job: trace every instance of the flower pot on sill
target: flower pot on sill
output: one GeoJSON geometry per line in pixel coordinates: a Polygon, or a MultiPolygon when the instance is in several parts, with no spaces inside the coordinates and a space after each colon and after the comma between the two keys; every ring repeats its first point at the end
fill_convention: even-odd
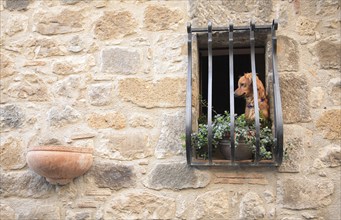
{"type": "MultiPolygon", "coordinates": [[[[252,151],[250,148],[250,146],[243,142],[242,142],[235,146],[235,160],[247,160],[252,159],[252,151]]],[[[232,159],[231,153],[231,149],[230,140],[224,139],[219,142],[219,147],[221,152],[225,159],[230,160],[232,159]]]]}
{"type": "Polygon", "coordinates": [[[26,158],[29,167],[35,172],[40,175],[45,177],[48,182],[52,184],[57,184],[64,185],[70,182],[75,178],[84,174],[91,167],[93,160],[92,154],[94,153],[92,148],[77,147],[65,146],[37,146],[29,148],[26,158]]]}

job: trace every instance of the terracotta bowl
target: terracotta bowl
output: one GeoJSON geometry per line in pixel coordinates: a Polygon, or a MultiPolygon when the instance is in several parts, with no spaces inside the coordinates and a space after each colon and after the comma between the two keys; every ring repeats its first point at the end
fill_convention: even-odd
{"type": "Polygon", "coordinates": [[[94,149],[90,148],[78,147],[64,146],[38,146],[29,148],[26,158],[28,165],[32,170],[40,175],[45,177],[48,182],[52,184],[57,184],[64,185],[70,182],[75,178],[84,174],[91,167],[93,160],[92,154],[94,149]]]}

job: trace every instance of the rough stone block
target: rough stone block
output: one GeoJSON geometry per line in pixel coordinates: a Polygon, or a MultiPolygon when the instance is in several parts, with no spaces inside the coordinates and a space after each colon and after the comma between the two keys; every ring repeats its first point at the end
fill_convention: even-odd
{"type": "Polygon", "coordinates": [[[112,189],[117,190],[124,188],[134,187],[136,183],[136,175],[133,166],[120,164],[114,162],[108,161],[104,161],[102,162],[98,162],[94,164],[88,174],[89,178],[93,178],[98,187],[103,188],[108,188],[112,189]]]}
{"type": "Polygon", "coordinates": [[[300,16],[297,21],[296,26],[297,29],[300,35],[306,35],[310,36],[315,35],[315,29],[317,25],[318,22],[314,21],[302,16],[300,16]]]}
{"type": "Polygon", "coordinates": [[[330,80],[328,84],[328,88],[330,88],[329,92],[328,92],[331,97],[332,101],[334,105],[341,105],[341,78],[334,78],[330,80]]]}
{"type": "Polygon", "coordinates": [[[28,55],[28,58],[31,59],[35,58],[36,59],[50,57],[58,56],[62,56],[66,54],[66,53],[63,49],[63,48],[58,42],[51,39],[43,38],[41,39],[31,39],[27,41],[23,44],[23,48],[25,48],[25,50],[23,50],[23,53],[28,55]]]}
{"type": "Polygon", "coordinates": [[[137,28],[137,23],[135,19],[131,13],[127,11],[121,11],[119,12],[113,11],[109,12],[105,12],[104,15],[97,20],[95,26],[95,34],[98,39],[103,40],[122,38],[131,34],[135,33],[135,29],[137,28]]]}
{"type": "Polygon", "coordinates": [[[90,104],[96,106],[104,106],[109,105],[112,101],[112,87],[111,83],[101,83],[99,84],[91,85],[88,90],[88,95],[90,104]]]}
{"type": "Polygon", "coordinates": [[[299,67],[299,56],[298,43],[293,39],[289,37],[285,36],[278,36],[277,50],[278,62],[278,71],[281,72],[287,71],[290,72],[294,72],[298,71],[299,67]]]}
{"type": "Polygon", "coordinates": [[[10,137],[5,140],[4,141],[2,137],[1,143],[3,141],[0,146],[0,166],[5,170],[14,170],[23,168],[26,164],[25,153],[25,149],[21,140],[20,139],[16,139],[12,137],[10,137]]]}
{"type": "Polygon", "coordinates": [[[52,204],[48,204],[41,202],[35,202],[37,201],[31,202],[26,201],[21,203],[16,207],[17,217],[18,215],[17,219],[49,219],[53,220],[57,219],[61,219],[61,209],[59,206],[52,204]]]}
{"type": "Polygon", "coordinates": [[[323,134],[325,139],[336,140],[341,139],[341,109],[331,109],[333,110],[328,110],[322,113],[322,114],[318,119],[316,125],[323,134]]]}
{"type": "Polygon", "coordinates": [[[174,199],[170,197],[159,195],[152,193],[144,191],[134,191],[121,194],[113,198],[113,199],[105,210],[104,219],[173,219],[175,216],[176,207],[174,199]]]}
{"type": "Polygon", "coordinates": [[[155,126],[155,122],[154,118],[149,116],[150,115],[134,114],[130,117],[129,121],[129,125],[134,128],[142,127],[147,128],[153,128],[155,126]]]}
{"type": "Polygon", "coordinates": [[[75,109],[70,106],[66,106],[60,107],[62,106],[58,107],[53,107],[49,110],[47,114],[48,115],[48,119],[47,117],[50,126],[62,127],[68,124],[71,124],[77,122],[81,119],[81,116],[79,112],[75,109]]]}
{"type": "Polygon", "coordinates": [[[153,81],[135,78],[127,78],[119,81],[119,93],[120,97],[137,105],[148,108],[161,107],[181,107],[185,106],[185,100],[186,82],[185,78],[163,78],[156,81],[153,81]]]}
{"type": "Polygon", "coordinates": [[[242,199],[240,205],[240,212],[239,217],[242,219],[263,219],[265,216],[265,210],[264,203],[260,196],[257,193],[253,192],[247,192],[242,199]]]}
{"type": "Polygon", "coordinates": [[[165,35],[161,35],[157,40],[154,46],[155,49],[152,52],[152,60],[153,64],[152,66],[154,74],[171,74],[175,73],[176,74],[183,73],[187,72],[187,50],[184,51],[184,47],[187,49],[187,45],[186,38],[183,34],[169,34],[165,35]],[[163,50],[159,50],[158,48],[163,48],[163,50]],[[164,52],[167,51],[167,53],[164,52]]]}
{"type": "Polygon", "coordinates": [[[0,55],[0,70],[1,68],[0,75],[1,79],[5,79],[3,78],[8,77],[13,75],[17,72],[16,71],[14,67],[14,62],[7,56],[2,53],[0,55]]]}
{"type": "MultiPolygon", "coordinates": [[[[75,64],[65,61],[63,62],[57,62],[53,63],[52,72],[59,75],[66,75],[77,74],[81,72],[80,67],[75,64]]],[[[82,63],[84,64],[79,64],[83,66],[86,64],[82,63]]]]}
{"type": "Polygon", "coordinates": [[[135,50],[130,50],[122,48],[112,48],[110,49],[106,49],[102,51],[102,72],[118,74],[135,74],[139,71],[141,64],[141,58],[139,53],[135,50]]]}
{"type": "Polygon", "coordinates": [[[22,109],[16,105],[10,104],[8,104],[0,107],[0,127],[2,131],[6,131],[10,129],[15,129],[21,127],[24,122],[25,118],[25,114],[24,114],[22,109]]]}
{"type": "Polygon", "coordinates": [[[0,175],[0,188],[1,196],[6,197],[12,197],[10,196],[25,198],[37,198],[46,197],[54,190],[55,186],[50,185],[45,179],[45,178],[36,174],[31,171],[26,171],[22,172],[11,172],[7,173],[1,172],[0,175]]]}
{"type": "Polygon", "coordinates": [[[331,203],[331,197],[334,192],[334,185],[332,181],[327,179],[319,178],[309,179],[307,178],[297,177],[295,178],[290,178],[281,180],[278,188],[279,192],[278,193],[280,200],[279,202],[282,203],[284,208],[295,210],[314,209],[320,208],[325,206],[331,203]]]}
{"type": "Polygon", "coordinates": [[[9,86],[8,93],[9,96],[15,98],[21,99],[25,99],[29,101],[36,101],[40,102],[47,101],[50,99],[49,92],[46,83],[39,77],[35,74],[25,74],[20,76],[20,80],[18,82],[14,82],[9,86]]]}
{"type": "Polygon", "coordinates": [[[149,188],[158,190],[163,189],[170,189],[175,190],[191,188],[200,188],[204,187],[208,185],[211,179],[209,174],[207,173],[188,166],[186,163],[179,162],[170,162],[158,163],[154,165],[149,173],[145,182],[145,186],[149,188]]]}
{"type": "Polygon", "coordinates": [[[144,24],[146,29],[150,31],[172,30],[176,29],[178,25],[182,20],[183,19],[183,15],[180,11],[176,10],[177,9],[172,10],[169,8],[161,6],[149,6],[145,9],[144,18],[144,24]]]}
{"type": "Polygon", "coordinates": [[[82,77],[78,75],[72,75],[67,77],[55,83],[52,88],[53,93],[59,96],[63,99],[77,99],[79,98],[81,93],[82,77]]]}
{"type": "Polygon", "coordinates": [[[317,56],[319,60],[319,64],[322,69],[340,69],[341,61],[341,57],[340,50],[341,44],[340,42],[336,42],[326,41],[322,40],[324,41],[319,41],[312,50],[313,54],[317,56]]]}
{"type": "Polygon", "coordinates": [[[291,173],[300,172],[301,163],[305,156],[305,151],[311,147],[312,143],[313,132],[305,128],[298,125],[285,125],[284,128],[284,147],[283,145],[284,155],[283,162],[279,168],[279,172],[286,172],[291,173]]]}
{"type": "Polygon", "coordinates": [[[290,73],[280,73],[280,84],[282,104],[283,116],[284,123],[309,122],[311,119],[309,95],[310,90],[308,84],[308,80],[306,76],[302,74],[290,73]]]}
{"type": "Polygon", "coordinates": [[[87,121],[90,127],[97,128],[108,128],[121,129],[126,127],[126,118],[122,113],[118,112],[111,112],[109,113],[102,113],[104,114],[98,113],[93,113],[87,116],[87,121]]]}
{"type": "Polygon", "coordinates": [[[146,158],[151,156],[153,152],[154,141],[150,136],[145,133],[141,132],[135,132],[132,134],[127,132],[125,133],[116,133],[111,135],[108,143],[108,147],[112,152],[115,155],[114,158],[122,160],[130,160],[146,158]]]}
{"type": "Polygon", "coordinates": [[[320,151],[319,158],[319,160],[321,160],[325,167],[336,167],[341,166],[341,146],[339,145],[333,144],[322,148],[320,151]]]}
{"type": "Polygon", "coordinates": [[[178,113],[170,114],[164,114],[162,117],[161,133],[157,144],[155,150],[155,154],[157,158],[164,158],[171,155],[176,155],[181,154],[185,151],[184,150],[182,146],[181,135],[185,134],[185,113],[183,112],[176,112],[178,113]]]}
{"type": "Polygon", "coordinates": [[[0,219],[7,220],[15,220],[15,211],[8,205],[4,204],[0,204],[0,219]]]}
{"type": "Polygon", "coordinates": [[[6,0],[4,1],[5,5],[5,9],[6,8],[9,10],[26,10],[28,5],[29,5],[30,1],[28,0],[6,0]]]}
{"type": "Polygon", "coordinates": [[[78,32],[83,30],[83,25],[82,25],[84,17],[80,11],[75,11],[67,10],[68,9],[64,10],[59,14],[50,14],[42,13],[44,14],[39,13],[35,15],[36,29],[37,32],[43,35],[51,35],[71,33],[78,32]]]}
{"type": "Polygon", "coordinates": [[[200,195],[195,199],[194,204],[193,210],[189,215],[189,219],[225,219],[228,215],[230,210],[229,203],[229,197],[227,193],[225,191],[221,190],[215,190],[213,191],[209,191],[204,193],[200,195]]]}
{"type": "Polygon", "coordinates": [[[322,107],[320,106],[323,104],[325,97],[325,89],[321,87],[315,87],[311,89],[311,94],[310,105],[314,108],[322,107]]]}

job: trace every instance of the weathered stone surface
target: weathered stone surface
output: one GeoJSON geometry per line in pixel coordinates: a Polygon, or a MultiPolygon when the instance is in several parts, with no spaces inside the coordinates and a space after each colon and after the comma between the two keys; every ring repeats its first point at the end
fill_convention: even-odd
{"type": "Polygon", "coordinates": [[[5,9],[6,8],[10,10],[26,10],[28,5],[29,5],[30,1],[28,0],[6,0],[4,1],[5,5],[5,9]]]}
{"type": "Polygon", "coordinates": [[[0,70],[1,68],[0,75],[1,79],[2,79],[9,76],[14,75],[16,72],[14,66],[14,62],[7,56],[2,53],[0,55],[0,70]]]}
{"type": "Polygon", "coordinates": [[[283,115],[283,119],[285,123],[307,122],[311,120],[310,106],[309,97],[308,95],[310,90],[309,91],[308,81],[306,76],[302,74],[290,73],[281,73],[280,76],[280,82],[282,105],[283,115]]]}
{"type": "Polygon", "coordinates": [[[153,139],[147,134],[145,133],[140,132],[136,132],[133,134],[127,133],[113,134],[110,136],[110,140],[109,141],[108,146],[113,153],[113,154],[117,154],[120,155],[115,157],[118,159],[123,160],[127,160],[140,159],[148,157],[152,155],[154,143],[153,139]]]}
{"type": "Polygon", "coordinates": [[[9,105],[5,105],[0,107],[0,126],[3,132],[9,129],[15,129],[21,127],[25,119],[25,114],[24,114],[22,109],[16,105],[10,104],[9,105]]]}
{"type": "Polygon", "coordinates": [[[285,36],[278,36],[277,52],[278,58],[278,71],[280,72],[289,71],[298,71],[299,67],[299,56],[298,43],[293,39],[289,37],[285,36]]]}
{"type": "Polygon", "coordinates": [[[181,163],[174,161],[167,162],[159,163],[155,164],[149,173],[145,182],[145,186],[149,188],[158,190],[163,189],[170,189],[175,190],[191,188],[201,188],[207,186],[209,183],[211,178],[209,174],[207,173],[188,166],[186,163],[181,163]]]}
{"type": "Polygon", "coordinates": [[[82,70],[80,65],[85,65],[84,63],[82,64],[76,65],[78,64],[71,63],[67,61],[62,61],[64,62],[57,62],[53,63],[52,72],[59,75],[66,75],[77,74],[81,72],[82,70]]]}
{"type": "Polygon", "coordinates": [[[5,204],[0,204],[0,219],[7,220],[15,220],[15,211],[9,206],[5,204]]]}
{"type": "Polygon", "coordinates": [[[122,48],[113,48],[109,49],[106,49],[102,51],[102,72],[112,73],[119,74],[136,74],[140,68],[141,62],[141,58],[139,53],[135,50],[130,50],[122,48]]]}
{"type": "Polygon", "coordinates": [[[209,191],[202,194],[197,197],[194,202],[194,207],[193,211],[189,214],[189,219],[226,219],[230,210],[229,205],[229,197],[227,193],[225,191],[221,190],[217,190],[213,191],[209,191]]]}
{"type": "Polygon", "coordinates": [[[129,122],[129,124],[130,126],[135,128],[140,127],[149,128],[153,128],[155,125],[155,121],[153,117],[146,115],[138,114],[134,114],[130,117],[129,122]]]}
{"type": "Polygon", "coordinates": [[[178,25],[182,20],[183,19],[183,15],[180,11],[176,10],[171,10],[170,8],[159,6],[149,6],[145,9],[144,18],[144,24],[146,29],[150,31],[172,30],[176,29],[178,25]]]}
{"type": "Polygon", "coordinates": [[[86,210],[82,208],[97,208],[95,207],[79,207],[83,209],[83,210],[80,211],[70,210],[67,211],[66,214],[65,220],[89,220],[94,219],[94,218],[91,211],[86,211],[86,210]]]}
{"type": "Polygon", "coordinates": [[[5,140],[0,140],[4,142],[0,144],[0,166],[5,170],[14,170],[23,168],[26,164],[25,155],[25,150],[22,142],[20,139],[16,139],[12,137],[9,137],[9,138],[5,140]]]}
{"type": "Polygon", "coordinates": [[[247,192],[242,199],[240,205],[240,212],[239,217],[242,219],[263,219],[265,216],[265,212],[264,203],[263,201],[257,193],[253,192],[247,192]]]}
{"type": "Polygon", "coordinates": [[[323,134],[325,139],[336,140],[341,139],[341,109],[331,109],[333,110],[328,110],[322,113],[322,114],[318,119],[316,125],[316,126],[323,134]]]}
{"type": "Polygon", "coordinates": [[[87,120],[88,123],[90,127],[97,128],[110,128],[121,129],[126,127],[126,118],[122,113],[118,112],[112,112],[108,113],[94,113],[90,115],[88,115],[87,120]]]}
{"type": "Polygon", "coordinates": [[[336,167],[341,166],[341,146],[339,145],[333,144],[327,146],[322,149],[321,150],[319,156],[319,160],[321,160],[325,167],[336,167]]]}
{"type": "Polygon", "coordinates": [[[185,94],[184,96],[186,90],[185,85],[185,78],[165,78],[155,81],[151,81],[142,79],[134,78],[127,78],[119,81],[119,94],[124,100],[129,101],[140,106],[148,108],[161,107],[180,107],[185,105],[185,94]]]}
{"type": "Polygon", "coordinates": [[[61,56],[65,55],[65,51],[63,51],[63,48],[55,41],[51,39],[44,38],[42,39],[32,39],[27,41],[24,45],[25,51],[23,51],[25,54],[28,53],[29,58],[33,59],[34,58],[43,58],[57,56],[61,56]]]}
{"type": "Polygon", "coordinates": [[[80,11],[72,11],[67,9],[65,10],[64,10],[58,14],[48,14],[44,13],[40,14],[40,13],[35,16],[37,24],[36,25],[36,31],[41,34],[46,35],[64,34],[69,33],[78,32],[84,29],[82,25],[84,17],[80,11]]]}
{"type": "Polygon", "coordinates": [[[153,66],[152,66],[154,74],[173,74],[173,73],[177,74],[187,72],[187,50],[183,51],[184,46],[187,49],[187,45],[186,39],[187,39],[184,35],[174,34],[168,34],[166,35],[161,35],[157,40],[155,44],[155,48],[163,48],[163,50],[154,49],[152,54],[153,60],[153,66]],[[167,50],[167,53],[163,52],[167,50]]]}
{"type": "Polygon", "coordinates": [[[330,89],[329,95],[330,95],[334,105],[341,105],[341,78],[334,78],[329,81],[328,86],[330,89]]]}
{"type": "Polygon", "coordinates": [[[271,17],[273,1],[269,0],[242,0],[237,2],[235,1],[212,1],[198,0],[196,1],[190,1],[190,15],[195,24],[199,26],[207,26],[208,20],[212,21],[214,25],[218,25],[226,23],[228,21],[233,21],[234,24],[245,25],[250,22],[250,14],[252,14],[252,19],[254,19],[258,22],[259,21],[268,21],[272,19],[271,17]]]}
{"type": "Polygon", "coordinates": [[[61,209],[58,205],[50,204],[45,204],[41,202],[27,202],[25,201],[24,203],[20,203],[17,207],[16,206],[18,219],[49,219],[53,220],[57,219],[61,219],[61,209]]]}
{"type": "Polygon", "coordinates": [[[48,116],[47,118],[50,126],[62,127],[68,124],[71,124],[76,122],[80,120],[81,118],[81,116],[79,112],[75,109],[70,106],[64,106],[62,107],[53,107],[49,110],[47,114],[48,116]]]}
{"type": "Polygon", "coordinates": [[[318,22],[314,21],[302,16],[300,16],[297,21],[296,23],[296,27],[300,35],[307,35],[312,36],[310,35],[315,35],[315,29],[317,25],[318,22]]]}
{"type": "Polygon", "coordinates": [[[298,125],[284,125],[284,155],[283,162],[279,168],[279,172],[287,172],[291,173],[300,172],[300,166],[301,162],[305,157],[305,150],[311,148],[312,142],[313,132],[305,128],[298,125]]]}
{"type": "Polygon", "coordinates": [[[334,185],[332,181],[326,179],[320,178],[316,179],[310,179],[299,177],[294,178],[290,178],[281,180],[279,185],[278,192],[280,200],[279,202],[282,203],[284,208],[295,210],[314,209],[318,208],[323,207],[331,203],[331,196],[334,192],[334,185]]]}
{"type": "Polygon", "coordinates": [[[110,208],[105,209],[104,219],[170,219],[174,218],[176,209],[175,200],[172,198],[143,191],[133,191],[135,192],[130,192],[116,196],[110,203],[110,208]]]}
{"type": "Polygon", "coordinates": [[[88,90],[89,101],[91,105],[98,106],[105,106],[111,104],[112,100],[112,85],[109,83],[101,83],[99,84],[95,84],[90,86],[88,90]]]}
{"type": "Polygon", "coordinates": [[[14,36],[14,35],[23,31],[24,31],[25,28],[27,28],[28,22],[28,18],[25,16],[13,16],[12,19],[7,22],[5,27],[2,31],[7,34],[6,35],[10,36],[14,36]]]}
{"type": "Polygon", "coordinates": [[[322,69],[340,69],[341,61],[340,49],[341,44],[340,42],[320,41],[315,45],[313,53],[317,56],[319,60],[319,64],[322,69]]]}
{"type": "Polygon", "coordinates": [[[158,142],[155,149],[155,156],[158,158],[164,158],[171,155],[176,155],[180,154],[184,152],[184,150],[182,146],[181,135],[185,134],[185,113],[183,112],[177,112],[173,114],[164,114],[161,119],[162,123],[161,132],[158,142]]]}
{"type": "Polygon", "coordinates": [[[76,3],[83,1],[81,0],[61,0],[61,2],[63,2],[65,4],[71,5],[78,4],[76,3]]]}
{"type": "Polygon", "coordinates": [[[31,171],[26,171],[22,172],[8,173],[0,172],[0,193],[2,197],[8,197],[12,196],[19,197],[23,197],[38,198],[45,197],[54,190],[55,187],[49,184],[45,179],[45,178],[36,174],[31,171]]]}
{"type": "Polygon", "coordinates": [[[114,162],[108,161],[102,161],[94,164],[88,174],[89,176],[93,178],[97,186],[101,188],[108,188],[112,189],[117,190],[124,188],[134,187],[136,183],[136,176],[133,166],[120,164],[114,162]]]}
{"type": "Polygon", "coordinates": [[[80,95],[80,90],[82,79],[82,77],[77,75],[71,75],[73,76],[69,76],[55,83],[53,87],[54,94],[56,94],[64,98],[72,98],[77,99],[80,95]]]}
{"type": "Polygon", "coordinates": [[[310,104],[313,108],[317,108],[322,106],[325,96],[325,89],[324,89],[321,87],[314,87],[313,89],[312,87],[311,94],[310,104]]]}
{"type": "Polygon", "coordinates": [[[8,95],[11,97],[21,99],[25,99],[29,101],[40,101],[38,102],[48,101],[50,97],[49,98],[49,93],[47,87],[47,86],[43,80],[35,74],[23,74],[25,75],[21,75],[18,81],[11,84],[8,90],[8,95]]]}
{"type": "Polygon", "coordinates": [[[84,51],[84,43],[80,38],[78,35],[76,36],[74,36],[69,43],[68,47],[68,51],[75,53],[78,53],[82,51],[83,49],[84,51]]]}
{"type": "Polygon", "coordinates": [[[117,12],[114,11],[110,12],[105,12],[103,16],[96,22],[95,27],[95,34],[99,40],[104,40],[122,38],[129,35],[135,33],[135,29],[137,28],[137,23],[133,16],[130,12],[126,11],[117,12]]]}

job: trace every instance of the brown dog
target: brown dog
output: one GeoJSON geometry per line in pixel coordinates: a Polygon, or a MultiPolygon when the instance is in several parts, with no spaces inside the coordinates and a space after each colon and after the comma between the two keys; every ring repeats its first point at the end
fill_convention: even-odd
{"type": "MultiPolygon", "coordinates": [[[[245,73],[244,76],[240,77],[239,81],[238,82],[238,87],[235,91],[235,96],[239,97],[243,97],[246,99],[245,118],[250,121],[254,120],[255,117],[254,100],[252,82],[252,73],[245,73]]],[[[265,91],[263,83],[259,79],[257,75],[256,79],[257,83],[258,97],[258,104],[260,112],[260,117],[265,119],[269,119],[269,106],[266,91],[265,91]]]]}

